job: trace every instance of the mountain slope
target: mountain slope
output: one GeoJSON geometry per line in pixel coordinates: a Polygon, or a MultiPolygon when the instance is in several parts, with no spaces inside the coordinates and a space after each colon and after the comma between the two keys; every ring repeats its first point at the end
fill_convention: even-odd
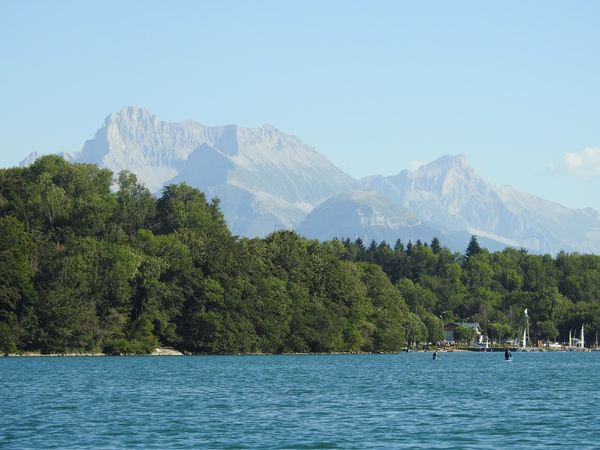
{"type": "Polygon", "coordinates": [[[509,187],[498,188],[487,183],[474,172],[463,155],[453,156],[447,155],[414,171],[405,170],[392,177],[373,176],[362,179],[366,188],[406,206],[418,217],[431,223],[447,233],[463,230],[508,245],[530,249],[539,252],[556,253],[562,249],[570,251],[600,252],[600,222],[594,211],[570,209],[509,187]]]}
{"type": "Polygon", "coordinates": [[[399,238],[405,241],[419,239],[428,241],[438,234],[434,229],[423,223],[405,207],[373,193],[355,191],[330,197],[308,214],[298,228],[299,233],[308,237],[324,240],[336,237],[353,239],[360,238],[366,241],[374,240],[378,241],[385,240],[392,244],[399,238]]]}
{"type": "MultiPolygon", "coordinates": [[[[116,172],[130,170],[153,192],[159,192],[165,184],[185,182],[221,199],[221,209],[233,233],[245,236],[263,236],[276,229],[297,229],[311,237],[361,237],[365,240],[429,239],[435,235],[455,250],[464,250],[470,234],[478,235],[482,244],[493,250],[508,245],[540,252],[556,253],[561,250],[600,253],[600,213],[589,209],[571,209],[507,187],[498,188],[487,183],[468,165],[465,156],[445,156],[414,171],[405,170],[394,176],[375,175],[358,181],[344,173],[314,149],[297,138],[267,124],[253,129],[231,125],[211,127],[192,121],[168,123],[142,108],[127,107],[107,117],[93,139],[86,141],[80,153],[62,153],[68,161],[94,163],[116,172]]],[[[40,155],[33,154],[21,164],[29,164],[40,155]]]]}
{"type": "Polygon", "coordinates": [[[208,127],[192,121],[173,123],[163,122],[156,116],[141,108],[126,107],[108,117],[92,139],[85,143],[81,152],[71,159],[77,162],[94,163],[117,172],[127,170],[133,172],[153,192],[158,192],[165,184],[183,181],[212,195],[219,194],[223,196],[222,206],[224,214],[234,233],[247,234],[251,229],[253,234],[264,235],[277,228],[291,228],[299,223],[308,211],[329,196],[358,187],[360,183],[344,173],[320,154],[297,138],[268,125],[252,129],[231,125],[216,127],[208,127]],[[250,215],[240,213],[244,210],[253,211],[250,215]]]}
{"type": "Polygon", "coordinates": [[[559,204],[545,200],[527,193],[519,191],[509,186],[505,186],[497,189],[497,193],[511,214],[513,219],[508,230],[500,230],[504,232],[510,231],[512,236],[522,242],[523,246],[545,252],[556,253],[561,250],[574,251],[589,253],[600,253],[600,220],[597,212],[592,209],[571,209],[559,204]]]}

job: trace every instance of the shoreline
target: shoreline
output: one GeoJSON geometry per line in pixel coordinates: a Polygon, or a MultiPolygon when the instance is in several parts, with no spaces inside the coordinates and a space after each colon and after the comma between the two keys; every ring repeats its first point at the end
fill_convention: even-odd
{"type": "MultiPolygon", "coordinates": [[[[388,355],[408,353],[432,353],[436,351],[440,353],[496,353],[504,351],[505,348],[481,349],[456,348],[451,350],[441,349],[419,350],[404,350],[397,352],[314,352],[266,353],[193,353],[182,352],[171,348],[157,348],[152,353],[144,354],[108,354],[100,352],[96,353],[52,353],[46,354],[38,352],[29,352],[5,354],[0,356],[6,358],[63,357],[116,357],[139,356],[273,356],[277,355],[286,356],[337,355],[388,355]]],[[[594,353],[595,349],[575,350],[534,349],[523,352],[517,350],[516,353],[594,353]]]]}
{"type": "MultiPolygon", "coordinates": [[[[145,354],[108,354],[99,352],[97,353],[51,353],[47,354],[38,352],[29,352],[0,355],[2,357],[22,357],[26,358],[35,357],[100,357],[141,356],[272,356],[279,355],[283,356],[326,355],[385,355],[409,353],[432,353],[436,350],[416,350],[392,352],[294,352],[272,353],[257,352],[251,353],[197,353],[181,352],[176,350],[160,348],[160,351],[155,350],[154,352],[145,354]]],[[[451,352],[464,352],[467,350],[457,349],[451,352]]],[[[437,352],[446,352],[446,350],[437,350],[437,352]]]]}

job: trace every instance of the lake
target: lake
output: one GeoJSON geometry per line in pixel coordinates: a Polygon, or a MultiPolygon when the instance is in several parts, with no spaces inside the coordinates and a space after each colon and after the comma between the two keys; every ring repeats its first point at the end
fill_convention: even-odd
{"type": "Polygon", "coordinates": [[[432,354],[354,355],[204,356],[190,357],[60,357],[0,358],[0,448],[417,448],[440,449],[480,448],[600,448],[599,395],[600,352],[592,353],[514,353],[513,361],[505,362],[502,353],[442,353],[440,361],[432,361],[432,354]]]}

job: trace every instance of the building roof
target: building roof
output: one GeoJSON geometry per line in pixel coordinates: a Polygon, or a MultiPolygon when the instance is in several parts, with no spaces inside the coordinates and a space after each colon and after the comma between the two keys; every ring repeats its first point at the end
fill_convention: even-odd
{"type": "Polygon", "coordinates": [[[452,325],[461,326],[469,328],[480,328],[480,324],[477,322],[453,322],[448,324],[448,325],[452,325]]]}
{"type": "MultiPolygon", "coordinates": [[[[462,327],[473,329],[478,333],[481,333],[481,328],[479,323],[477,322],[453,322],[448,324],[444,327],[445,329],[449,328],[462,327]]],[[[452,331],[454,330],[449,330],[452,331]]]]}

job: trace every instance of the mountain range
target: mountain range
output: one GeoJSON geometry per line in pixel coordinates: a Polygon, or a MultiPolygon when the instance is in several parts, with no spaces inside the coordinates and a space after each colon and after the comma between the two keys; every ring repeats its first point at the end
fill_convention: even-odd
{"type": "MultiPolygon", "coordinates": [[[[524,248],[537,253],[556,253],[561,250],[600,254],[600,213],[591,209],[571,209],[507,186],[497,187],[486,182],[469,166],[464,155],[446,155],[415,170],[404,170],[393,176],[372,175],[359,181],[346,174],[312,147],[268,124],[255,128],[245,128],[233,125],[211,127],[192,121],[168,123],[142,108],[126,107],[107,117],[93,139],[86,141],[80,152],[60,154],[68,161],[94,163],[117,172],[127,169],[157,195],[165,184],[185,182],[206,192],[208,197],[218,197],[226,220],[233,233],[244,236],[263,236],[277,229],[293,229],[310,238],[329,239],[334,237],[393,242],[397,239],[430,241],[435,235],[446,245],[458,251],[463,251],[471,234],[477,235],[481,244],[493,250],[509,246],[524,248]]],[[[34,152],[20,164],[29,164],[41,155],[34,152]]]]}

